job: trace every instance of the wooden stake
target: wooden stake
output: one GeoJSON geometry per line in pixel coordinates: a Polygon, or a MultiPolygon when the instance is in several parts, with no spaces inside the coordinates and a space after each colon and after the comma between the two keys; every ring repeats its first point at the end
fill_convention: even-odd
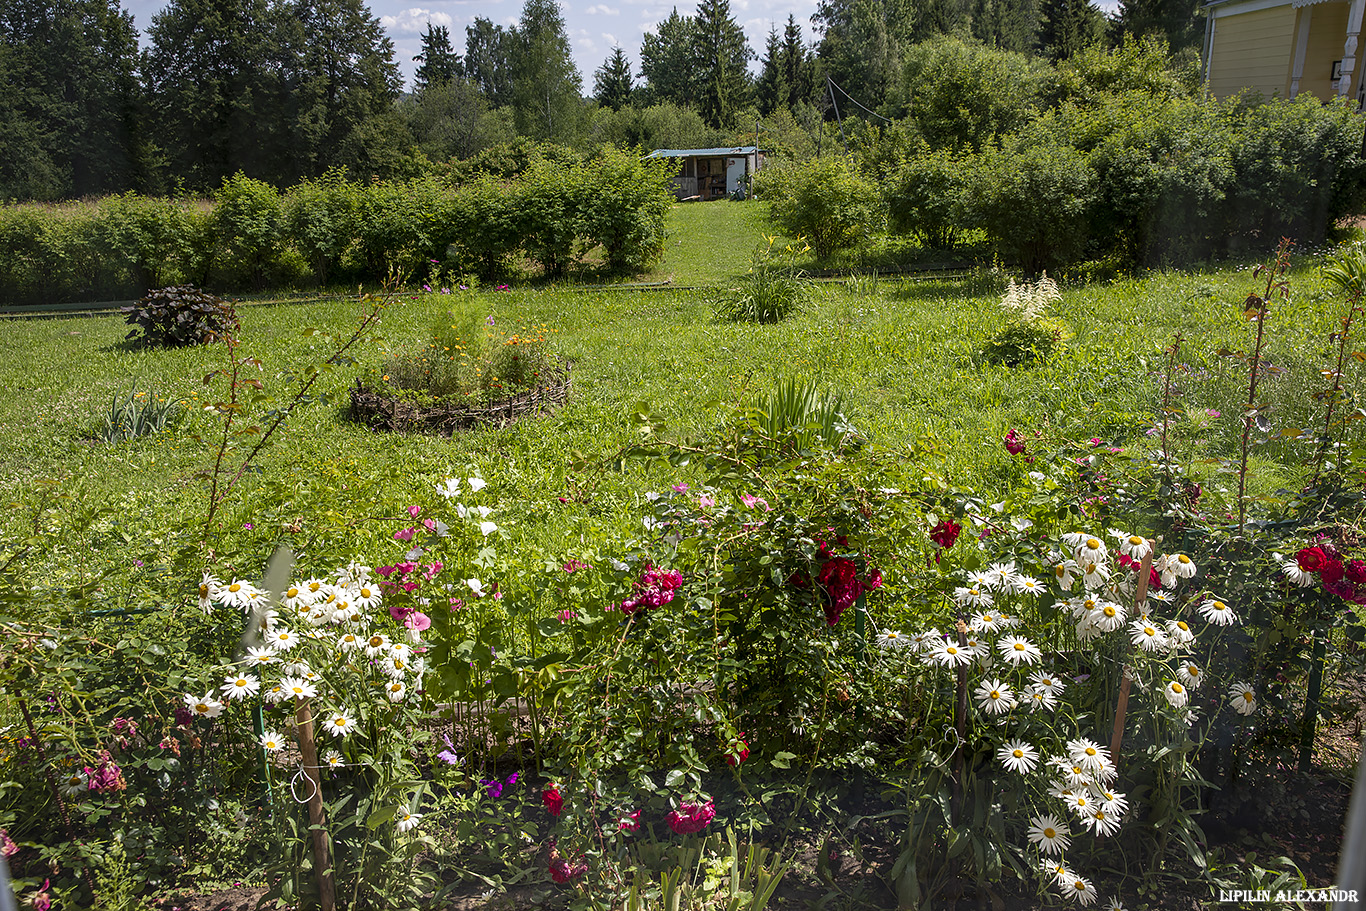
{"type": "Polygon", "coordinates": [[[298,697],[296,704],[296,722],[304,773],[313,786],[308,801],[309,819],[313,837],[314,858],[321,911],[336,911],[336,900],[334,874],[322,795],[318,760],[310,705],[306,698],[298,697]]]}
{"type": "MultiPolygon", "coordinates": [[[[1110,750],[1112,762],[1117,766],[1121,747],[1131,681],[1127,660],[1125,661],[1116,710],[1110,750]]],[[[1135,612],[1137,613],[1146,600],[1153,558],[1154,542],[1148,541],[1149,548],[1140,565],[1135,596],[1135,612]]],[[[1122,658],[1126,660],[1130,646],[1127,643],[1122,658]]]]}

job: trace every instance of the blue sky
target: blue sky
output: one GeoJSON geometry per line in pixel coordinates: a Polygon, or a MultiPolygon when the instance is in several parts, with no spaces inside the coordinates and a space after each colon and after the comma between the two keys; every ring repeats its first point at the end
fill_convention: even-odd
{"type": "MultiPolygon", "coordinates": [[[[585,94],[592,92],[592,73],[603,63],[614,45],[619,43],[631,61],[634,75],[639,76],[639,51],[643,34],[668,16],[675,4],[683,16],[695,13],[696,0],[675,3],[668,0],[577,0],[560,4],[577,67],[583,79],[585,94]]],[[[410,87],[416,64],[411,59],[420,51],[420,37],[428,23],[449,28],[457,51],[463,53],[466,26],[480,15],[507,26],[517,21],[525,0],[371,0],[370,9],[381,21],[396,46],[396,58],[410,87]]],[[[770,25],[776,25],[781,33],[789,14],[795,15],[809,44],[813,36],[809,20],[816,7],[816,0],[805,0],[794,6],[791,0],[731,0],[732,15],[741,23],[755,52],[762,54],[770,25]]],[[[123,0],[123,7],[133,15],[139,31],[144,33],[153,15],[165,5],[164,0],[123,0]]]]}

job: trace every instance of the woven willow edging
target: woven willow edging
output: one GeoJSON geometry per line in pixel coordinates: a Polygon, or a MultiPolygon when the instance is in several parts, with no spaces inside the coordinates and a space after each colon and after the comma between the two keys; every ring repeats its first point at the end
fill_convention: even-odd
{"type": "Polygon", "coordinates": [[[456,431],[482,425],[503,426],[529,414],[538,413],[565,404],[572,383],[570,367],[567,363],[560,366],[548,383],[514,396],[487,404],[441,403],[419,404],[400,398],[379,387],[368,387],[359,377],[350,391],[351,418],[375,430],[402,432],[435,432],[449,435],[456,431]]]}

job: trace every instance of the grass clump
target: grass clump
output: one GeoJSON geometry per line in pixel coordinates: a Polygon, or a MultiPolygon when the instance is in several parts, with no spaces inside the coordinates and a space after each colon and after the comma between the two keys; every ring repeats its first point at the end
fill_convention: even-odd
{"type": "Polygon", "coordinates": [[[183,412],[182,403],[172,399],[138,391],[135,384],[126,393],[118,392],[114,394],[107,409],[103,412],[97,435],[100,440],[108,444],[119,443],[164,432],[179,419],[183,412]]]}
{"type": "Polygon", "coordinates": [[[718,300],[717,308],[719,319],[736,322],[776,323],[799,311],[807,300],[810,284],[805,272],[796,266],[796,258],[809,252],[809,247],[787,244],[775,251],[776,238],[769,237],[767,245],[756,251],[750,270],[739,277],[737,284],[718,300]]]}

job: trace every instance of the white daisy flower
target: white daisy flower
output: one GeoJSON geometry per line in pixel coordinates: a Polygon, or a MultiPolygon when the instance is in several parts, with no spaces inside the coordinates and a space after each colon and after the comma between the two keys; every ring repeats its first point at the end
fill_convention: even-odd
{"type": "Polygon", "coordinates": [[[1117,897],[1112,897],[1102,911],[1127,911],[1121,900],[1117,897]]]}
{"type": "Polygon", "coordinates": [[[1107,749],[1094,741],[1086,738],[1081,738],[1067,743],[1066,747],[1068,751],[1069,758],[1089,772],[1093,773],[1103,767],[1110,757],[1107,749]]]}
{"type": "Polygon", "coordinates": [[[1315,574],[1301,569],[1294,559],[1280,563],[1281,572],[1294,584],[1300,587],[1312,586],[1316,581],[1315,574]]]}
{"type": "Polygon", "coordinates": [[[1129,809],[1125,794],[1111,791],[1102,787],[1094,790],[1094,794],[1101,802],[1102,808],[1113,815],[1120,816],[1129,809]]]}
{"type": "Polygon", "coordinates": [[[1067,805],[1080,819],[1085,820],[1096,807],[1096,803],[1087,791],[1077,791],[1067,800],[1067,805]]]}
{"type": "Polygon", "coordinates": [[[1188,645],[1196,639],[1187,622],[1177,619],[1166,621],[1165,630],[1169,638],[1179,646],[1188,645]]]}
{"type": "Polygon", "coordinates": [[[1067,688],[1060,678],[1043,671],[1036,671],[1030,675],[1029,681],[1033,686],[1042,690],[1055,697],[1059,696],[1067,688]]]}
{"type": "Polygon", "coordinates": [[[993,598],[985,587],[956,587],[953,598],[957,604],[966,607],[983,608],[990,607],[993,603],[993,598]]]}
{"type": "Polygon", "coordinates": [[[1203,680],[1203,672],[1193,661],[1184,661],[1178,665],[1177,672],[1178,680],[1182,683],[1189,689],[1197,689],[1203,680]]]}
{"type": "Polygon", "coordinates": [[[417,828],[420,822],[421,816],[406,810],[400,810],[395,817],[395,828],[397,833],[402,834],[417,828]]]}
{"type": "Polygon", "coordinates": [[[981,708],[986,711],[993,714],[999,714],[1009,711],[1016,703],[1013,693],[1005,684],[998,680],[992,679],[985,681],[976,688],[975,694],[981,708]]]}
{"type": "Polygon", "coordinates": [[[1016,593],[1029,596],[1036,597],[1042,594],[1046,589],[1043,582],[1031,576],[1019,575],[1015,575],[1013,582],[1013,588],[1016,593]]]}
{"type": "Polygon", "coordinates": [[[259,745],[264,749],[271,752],[279,751],[284,748],[286,744],[286,740],[280,733],[272,731],[265,731],[258,739],[259,745]]]}
{"type": "Polygon", "coordinates": [[[1051,710],[1057,706],[1057,698],[1049,691],[1031,686],[1024,696],[1030,711],[1051,710]]]}
{"type": "Polygon", "coordinates": [[[897,630],[887,629],[879,633],[876,638],[879,647],[890,650],[895,650],[903,648],[911,644],[911,638],[897,630]]]}
{"type": "Polygon", "coordinates": [[[310,682],[300,677],[287,677],[282,679],[280,685],[284,691],[286,698],[306,698],[316,696],[317,692],[316,687],[310,682]]]}
{"type": "Polygon", "coordinates": [[[205,571],[198,588],[198,604],[202,612],[207,615],[212,612],[213,601],[218,599],[222,583],[209,573],[205,571]]]}
{"type": "Polygon", "coordinates": [[[1174,554],[1168,556],[1168,564],[1173,574],[1182,579],[1187,579],[1191,578],[1196,574],[1197,568],[1193,561],[1187,556],[1183,554],[1174,554]]]}
{"type": "Polygon", "coordinates": [[[1004,636],[997,642],[997,649],[1003,659],[1015,666],[1036,664],[1041,661],[1041,650],[1022,636],[1004,636]]]}
{"type": "Polygon", "coordinates": [[[326,716],[323,722],[323,728],[330,733],[339,737],[347,737],[355,727],[355,720],[343,711],[338,711],[326,716]]]}
{"type": "Polygon", "coordinates": [[[222,587],[219,592],[219,599],[225,606],[238,608],[248,612],[254,600],[260,593],[252,584],[243,580],[236,580],[222,587]]]}
{"type": "Polygon", "coordinates": [[[220,689],[225,699],[232,699],[255,695],[259,691],[260,683],[256,677],[248,674],[241,674],[226,677],[220,689]]]}
{"type": "Polygon", "coordinates": [[[374,569],[369,566],[352,560],[346,567],[338,569],[335,574],[339,585],[344,588],[348,588],[369,583],[374,569]]]}
{"type": "Polygon", "coordinates": [[[345,763],[341,753],[334,749],[327,751],[324,757],[324,761],[328,767],[334,769],[344,767],[345,763]]]}
{"type": "Polygon", "coordinates": [[[396,654],[392,654],[382,659],[380,669],[388,676],[393,679],[399,679],[409,672],[410,668],[410,664],[408,659],[396,654]]]}
{"type": "Polygon", "coordinates": [[[925,660],[946,667],[960,667],[971,663],[975,656],[973,652],[953,642],[941,639],[937,644],[933,645],[927,650],[925,660]]]}
{"type": "Polygon", "coordinates": [[[364,584],[357,587],[352,594],[352,603],[356,606],[363,609],[371,609],[379,605],[382,600],[382,592],[378,587],[371,584],[364,584]]]}
{"type": "Polygon", "coordinates": [[[986,611],[974,615],[968,624],[969,628],[975,632],[994,633],[1004,628],[1001,615],[991,611],[986,611]]]}
{"type": "Polygon", "coordinates": [[[278,664],[279,658],[275,651],[269,647],[256,647],[248,646],[247,651],[247,656],[243,659],[243,663],[250,667],[257,667],[278,664]]]}
{"type": "Polygon", "coordinates": [[[1020,773],[1027,773],[1033,770],[1037,764],[1039,757],[1037,750],[1027,742],[1020,740],[1015,740],[1005,744],[997,751],[997,756],[1007,770],[1020,773]]]}
{"type": "Polygon", "coordinates": [[[1084,587],[1089,590],[1101,589],[1110,578],[1110,570],[1105,564],[1091,561],[1079,561],[1078,564],[1084,587]]]}
{"type": "Polygon", "coordinates": [[[218,717],[224,709],[224,703],[215,698],[212,689],[202,697],[197,697],[191,694],[185,694],[183,698],[185,705],[195,717],[210,718],[218,717]]]}
{"type": "Polygon", "coordinates": [[[1076,901],[1084,906],[1092,904],[1097,900],[1097,893],[1092,883],[1084,877],[1074,874],[1066,880],[1059,883],[1059,889],[1065,897],[1076,901]]]}
{"type": "Polygon", "coordinates": [[[64,797],[75,797],[89,790],[88,774],[83,771],[74,771],[61,780],[59,788],[64,797]]]}
{"type": "Polygon", "coordinates": [[[1040,870],[1045,876],[1052,877],[1055,883],[1060,887],[1071,877],[1075,875],[1060,862],[1048,861],[1043,861],[1040,866],[1040,870]]]}
{"type": "Polygon", "coordinates": [[[990,588],[990,575],[988,571],[975,570],[967,572],[966,577],[968,587],[979,588],[990,588]]]}
{"type": "Polygon", "coordinates": [[[263,695],[264,701],[272,705],[277,705],[285,701],[289,696],[282,684],[277,683],[265,691],[263,695]]]}
{"type": "Polygon", "coordinates": [[[280,603],[287,610],[297,613],[304,607],[311,605],[313,597],[312,593],[308,592],[302,583],[295,583],[286,588],[280,595],[280,603]]]}
{"type": "Polygon", "coordinates": [[[1112,632],[1124,625],[1127,619],[1127,615],[1124,607],[1113,601],[1106,600],[1097,602],[1097,608],[1087,614],[1087,619],[1099,629],[1105,632],[1112,632]]]}
{"type": "Polygon", "coordinates": [[[1130,624],[1131,638],[1133,644],[1149,652],[1159,651],[1167,647],[1168,641],[1166,636],[1156,622],[1145,622],[1140,620],[1130,624]]]}
{"type": "Polygon", "coordinates": [[[1013,587],[1013,580],[1017,572],[1017,566],[1012,562],[1000,562],[991,565],[985,575],[987,586],[995,591],[1003,593],[1009,592],[1013,587]]]}
{"type": "Polygon", "coordinates": [[[1119,814],[1107,810],[1102,806],[1094,809],[1087,817],[1082,820],[1083,825],[1088,825],[1096,836],[1108,836],[1117,832],[1121,825],[1122,820],[1119,814]]]}
{"type": "Polygon", "coordinates": [[[390,646],[390,640],[384,634],[378,633],[374,633],[366,640],[364,649],[367,657],[374,658],[387,654],[390,646]]]}
{"type": "Polygon", "coordinates": [[[401,642],[392,642],[389,647],[389,656],[402,659],[406,662],[410,661],[412,654],[412,649],[407,643],[401,642]]]}
{"type": "Polygon", "coordinates": [[[1104,564],[1108,558],[1108,549],[1102,539],[1092,536],[1079,536],[1072,539],[1075,550],[1075,559],[1078,565],[1084,567],[1088,564],[1104,564]]]}
{"type": "Polygon", "coordinates": [[[1064,560],[1053,565],[1051,571],[1054,584],[1064,590],[1071,590],[1075,583],[1076,576],[1080,575],[1080,569],[1074,560],[1064,560]]]}
{"type": "Polygon", "coordinates": [[[362,641],[359,636],[354,633],[347,632],[340,635],[337,641],[337,648],[343,652],[354,652],[361,648],[362,641]]]}
{"type": "Polygon", "coordinates": [[[298,635],[285,627],[276,627],[265,633],[265,642],[277,653],[282,653],[291,650],[301,641],[298,635]]]}
{"type": "Polygon", "coordinates": [[[1199,608],[1200,613],[1208,622],[1218,625],[1229,625],[1235,623],[1237,619],[1235,612],[1225,602],[1215,599],[1209,599],[1202,603],[1199,608]]]}
{"type": "Polygon", "coordinates": [[[1169,604],[1173,602],[1173,596],[1166,591],[1158,590],[1155,591],[1150,589],[1147,595],[1148,600],[1154,601],[1160,604],[1169,604]]]}
{"type": "Polygon", "coordinates": [[[1256,710],[1256,702],[1254,690],[1250,685],[1244,682],[1237,682],[1230,688],[1229,695],[1233,708],[1240,714],[1247,716],[1252,715],[1256,710]]]}
{"type": "Polygon", "coordinates": [[[1185,706],[1189,698],[1189,693],[1187,687],[1178,681],[1171,681],[1165,685],[1163,691],[1164,695],[1169,703],[1176,708],[1180,708],[1185,706]]]}
{"type": "Polygon", "coordinates": [[[1152,551],[1151,543],[1142,536],[1112,531],[1111,534],[1116,536],[1119,541],[1120,552],[1134,560],[1140,562],[1152,551]]]}
{"type": "Polygon", "coordinates": [[[400,680],[395,679],[386,685],[385,689],[387,697],[390,701],[396,703],[403,700],[407,692],[406,685],[400,680]]]}
{"type": "Polygon", "coordinates": [[[1054,816],[1049,814],[1035,817],[1031,820],[1031,825],[1027,832],[1027,838],[1046,854],[1061,854],[1070,845],[1070,834],[1065,824],[1054,816]]]}

